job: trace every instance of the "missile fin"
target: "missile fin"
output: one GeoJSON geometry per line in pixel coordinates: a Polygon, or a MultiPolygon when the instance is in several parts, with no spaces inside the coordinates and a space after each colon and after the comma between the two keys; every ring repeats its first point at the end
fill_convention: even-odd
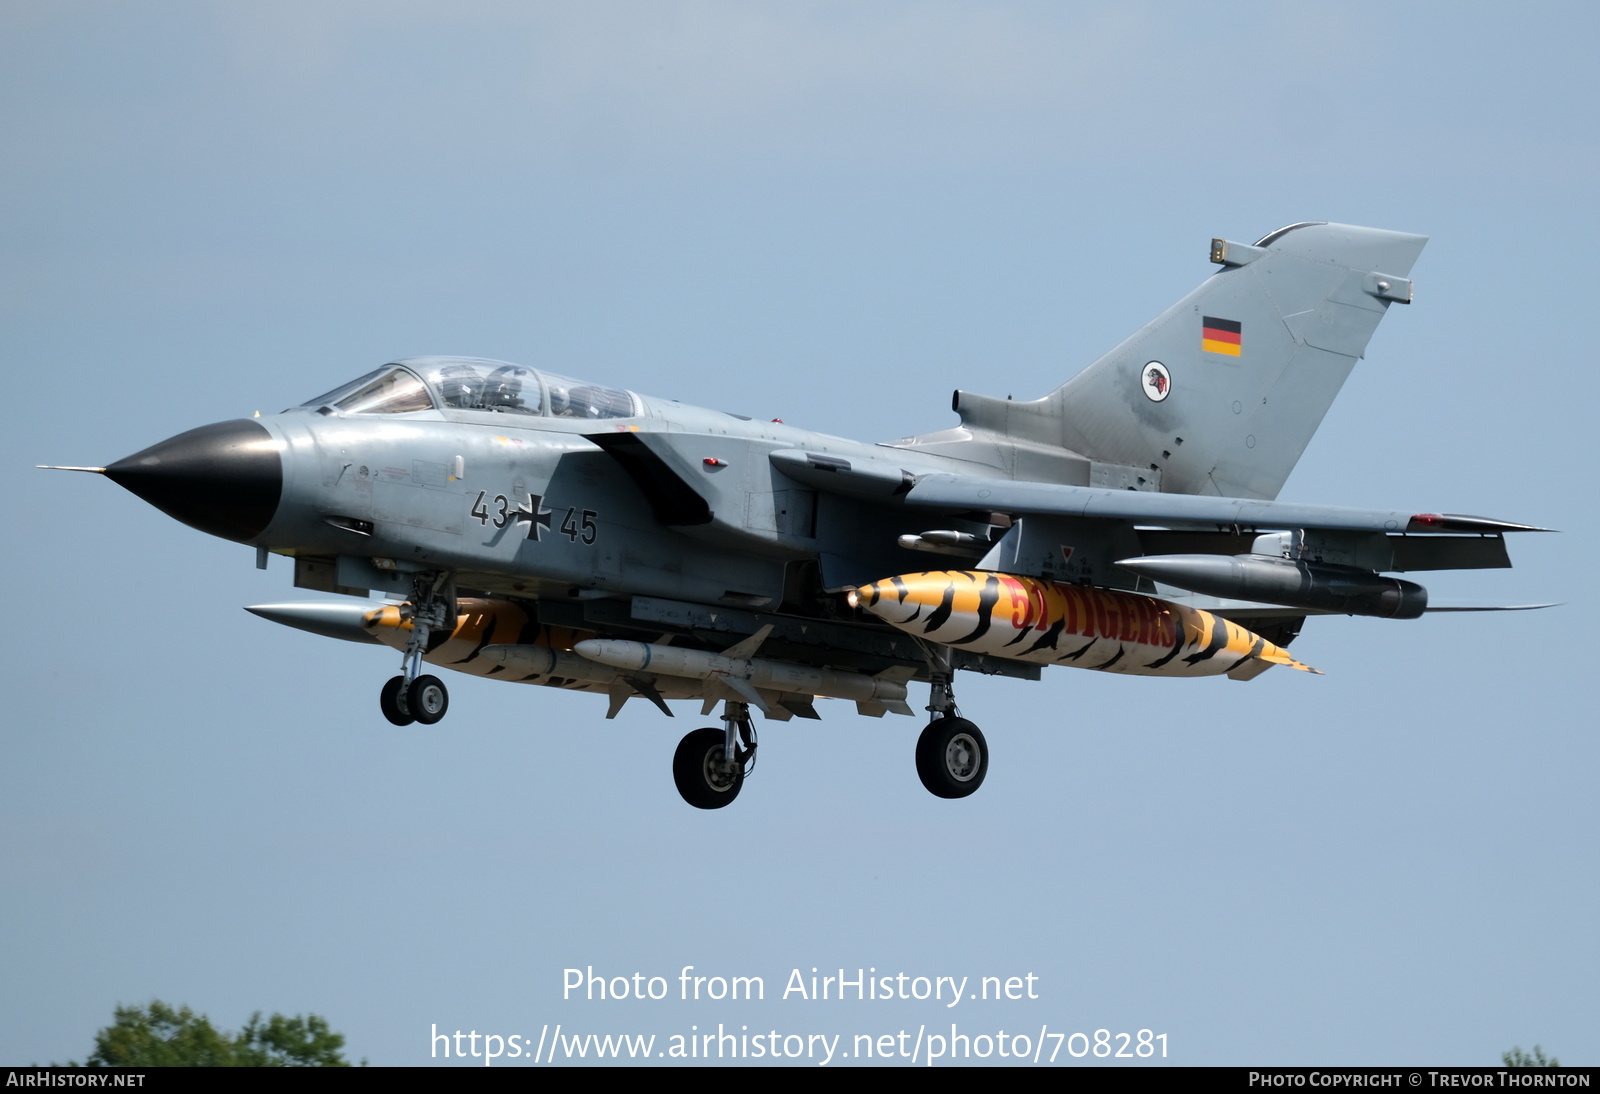
{"type": "Polygon", "coordinates": [[[876,718],[882,718],[887,711],[885,704],[877,700],[857,701],[856,706],[858,715],[876,718]]]}
{"type": "Polygon", "coordinates": [[[792,716],[790,709],[783,704],[784,700],[793,697],[809,700],[810,696],[797,693],[786,693],[768,688],[756,689],[770,708],[770,712],[764,712],[768,718],[780,721],[788,721],[792,716]]]}
{"type": "Polygon", "coordinates": [[[917,671],[916,666],[908,665],[895,665],[874,674],[874,679],[892,683],[904,685],[914,678],[917,671]]]}
{"type": "Polygon", "coordinates": [[[816,711],[813,704],[813,697],[795,693],[782,696],[779,700],[779,705],[803,719],[820,720],[820,716],[816,711]]]}
{"type": "Polygon", "coordinates": [[[633,692],[649,700],[668,717],[674,717],[673,713],[667,705],[659,691],[648,678],[630,676],[623,678],[633,692]]]}
{"type": "Polygon", "coordinates": [[[710,713],[718,701],[744,702],[756,707],[765,715],[776,720],[785,720],[791,715],[786,711],[780,710],[774,714],[772,703],[747,681],[717,673],[706,678],[704,684],[706,699],[703,713],[710,713]]]}
{"type": "Polygon", "coordinates": [[[628,699],[633,696],[630,692],[619,687],[614,687],[609,692],[609,705],[605,718],[609,720],[614,718],[623,707],[628,699]]]}
{"type": "Polygon", "coordinates": [[[771,633],[774,628],[772,624],[767,624],[748,637],[723,651],[722,656],[732,659],[741,660],[750,658],[771,633]]]}

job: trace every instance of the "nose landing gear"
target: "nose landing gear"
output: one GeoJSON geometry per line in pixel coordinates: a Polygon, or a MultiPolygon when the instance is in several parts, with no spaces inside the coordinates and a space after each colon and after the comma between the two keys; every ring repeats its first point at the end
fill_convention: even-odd
{"type": "Polygon", "coordinates": [[[427,651],[434,631],[444,631],[453,626],[455,611],[454,589],[447,574],[420,576],[414,586],[412,600],[401,609],[408,612],[412,625],[403,656],[401,674],[388,680],[380,692],[380,709],[387,720],[400,727],[414,722],[429,726],[439,722],[448,710],[448,690],[437,677],[420,673],[423,653],[427,651]]]}

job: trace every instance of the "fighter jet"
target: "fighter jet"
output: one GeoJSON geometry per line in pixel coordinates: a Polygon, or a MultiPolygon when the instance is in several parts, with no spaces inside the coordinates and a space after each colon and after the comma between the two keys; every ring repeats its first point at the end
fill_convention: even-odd
{"type": "Polygon", "coordinates": [[[253,606],[258,616],[320,635],[389,647],[401,662],[379,693],[382,716],[395,725],[439,723],[450,704],[445,683],[422,667],[607,695],[610,717],[636,697],[673,716],[672,701],[699,701],[702,718],[721,705],[720,724],[687,733],[673,757],[674,782],[690,806],[720,809],[738,795],[759,747],[752,710],[775,722],[819,717],[817,698],[847,700],[864,716],[912,715],[908,688],[925,682],[931,719],[915,745],[916,770],[927,790],[943,798],[965,798],[983,783],[990,756],[985,736],[955,705],[957,669],[1033,680],[1053,665],[1148,676],[1223,676],[1245,682],[1274,667],[1316,671],[1287,652],[1309,615],[1346,614],[1412,619],[1430,610],[1426,589],[1394,572],[1510,566],[1504,535],[1536,527],[1473,516],[1324,507],[1274,500],[1389,306],[1412,301],[1410,272],[1426,241],[1420,235],[1309,221],[1279,229],[1251,244],[1212,240],[1214,271],[1192,292],[1050,394],[1030,402],[955,391],[956,427],[873,445],[661,399],[500,361],[440,356],[397,360],[284,412],[186,431],[97,471],[186,525],[292,561],[295,586],[337,599],[253,606]]]}

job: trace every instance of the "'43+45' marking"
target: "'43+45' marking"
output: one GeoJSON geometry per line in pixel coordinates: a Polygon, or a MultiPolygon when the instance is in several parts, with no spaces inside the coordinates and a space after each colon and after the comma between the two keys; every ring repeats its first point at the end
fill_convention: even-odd
{"type": "MultiPolygon", "coordinates": [[[[541,539],[541,530],[550,530],[554,511],[544,508],[542,495],[528,493],[526,502],[512,509],[510,499],[501,493],[489,498],[486,491],[480,491],[469,512],[485,527],[492,523],[496,529],[502,529],[515,522],[525,522],[528,526],[527,538],[537,541],[541,539]]],[[[558,530],[572,541],[592,546],[597,538],[597,511],[567,507],[558,530]]]]}

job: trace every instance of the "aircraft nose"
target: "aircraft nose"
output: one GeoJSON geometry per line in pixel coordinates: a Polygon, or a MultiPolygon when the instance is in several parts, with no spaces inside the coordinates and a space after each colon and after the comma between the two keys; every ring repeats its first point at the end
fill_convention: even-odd
{"type": "Polygon", "coordinates": [[[226,539],[245,542],[256,538],[274,518],[283,489],[283,465],[279,450],[281,446],[261,424],[248,418],[208,425],[182,433],[109,465],[104,474],[122,487],[176,519],[195,528],[226,539]]]}

